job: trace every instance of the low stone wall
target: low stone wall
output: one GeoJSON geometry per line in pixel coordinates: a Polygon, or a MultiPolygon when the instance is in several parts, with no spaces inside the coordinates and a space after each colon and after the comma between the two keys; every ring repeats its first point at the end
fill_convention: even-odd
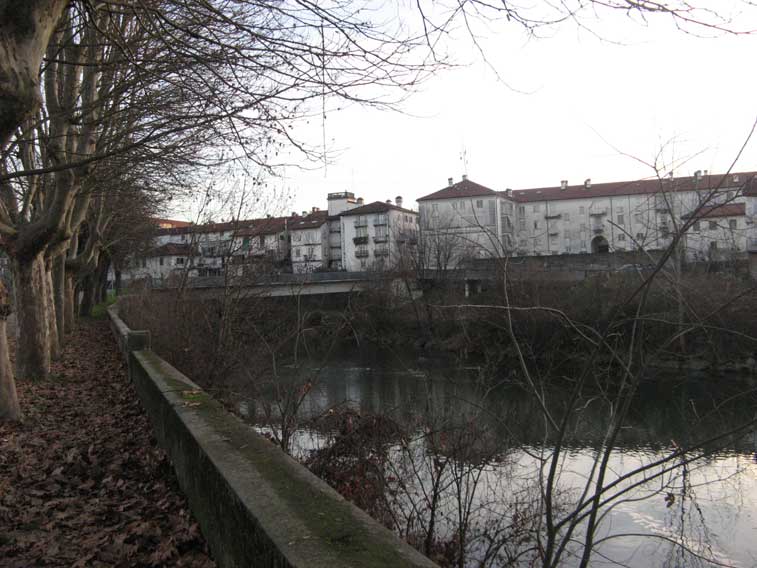
{"type": "Polygon", "coordinates": [[[219,566],[224,567],[432,567],[436,565],[343,498],[329,486],[226,410],[195,384],[149,349],[149,333],[131,331],[117,315],[117,308],[111,307],[108,312],[116,340],[129,361],[129,375],[151,420],[157,439],[170,455],[180,484],[199,523],[219,566]]]}

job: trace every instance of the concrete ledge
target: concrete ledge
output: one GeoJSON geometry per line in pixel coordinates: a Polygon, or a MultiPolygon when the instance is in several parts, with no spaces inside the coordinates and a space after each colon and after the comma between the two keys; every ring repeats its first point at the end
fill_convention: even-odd
{"type": "Polygon", "coordinates": [[[116,340],[129,359],[129,374],[150,417],[157,438],[170,455],[180,484],[200,525],[218,565],[224,567],[260,566],[283,567],[435,567],[432,562],[343,498],[329,486],[226,410],[193,382],[151,351],[129,349],[138,340],[129,341],[131,331],[113,309],[108,311],[116,340]]]}

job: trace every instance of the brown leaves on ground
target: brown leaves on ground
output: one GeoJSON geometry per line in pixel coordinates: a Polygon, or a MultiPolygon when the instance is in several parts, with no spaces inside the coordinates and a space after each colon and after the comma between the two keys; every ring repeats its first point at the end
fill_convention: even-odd
{"type": "Polygon", "coordinates": [[[25,417],[23,424],[0,424],[0,566],[166,566],[211,567],[207,546],[181,492],[165,453],[157,447],[151,429],[105,322],[84,322],[70,339],[61,359],[54,366],[51,380],[17,384],[25,417]]]}

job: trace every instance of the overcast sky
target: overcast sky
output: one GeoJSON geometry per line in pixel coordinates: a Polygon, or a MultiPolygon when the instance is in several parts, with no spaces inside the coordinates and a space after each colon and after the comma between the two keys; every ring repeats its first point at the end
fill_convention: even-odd
{"type": "MultiPolygon", "coordinates": [[[[516,25],[495,25],[481,40],[488,62],[463,38],[448,45],[449,53],[463,66],[434,76],[402,106],[404,114],[357,107],[328,113],[324,132],[329,151],[339,154],[326,168],[309,163],[310,171],[289,167],[272,184],[295,195],[287,205],[278,200],[277,208],[298,211],[326,205],[326,193],[347,190],[370,201],[404,197],[406,206],[417,207],[415,199],[444,187],[449,176],[459,181],[462,175],[497,190],[558,185],[562,178],[578,184],[590,177],[595,183],[648,177],[654,172],[631,156],[651,163],[664,145],[663,166],[677,165],[675,175],[690,175],[697,169],[721,172],[729,167],[757,117],[757,74],[751,65],[757,50],[757,36],[694,37],[675,30],[668,20],[650,17],[648,26],[633,23],[624,17],[603,15],[592,26],[605,40],[565,22],[549,38],[529,39],[516,25]]],[[[748,146],[736,168],[742,170],[757,169],[757,139],[748,146]]],[[[317,146],[324,135],[319,119],[300,130],[317,146]]]]}

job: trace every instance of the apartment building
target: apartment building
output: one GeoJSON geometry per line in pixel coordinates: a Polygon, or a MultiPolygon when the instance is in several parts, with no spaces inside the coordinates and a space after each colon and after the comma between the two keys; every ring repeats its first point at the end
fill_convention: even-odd
{"type": "Polygon", "coordinates": [[[415,254],[419,223],[418,213],[402,207],[402,197],[398,196],[393,204],[390,200],[383,202],[378,201],[363,205],[344,211],[340,214],[342,251],[342,267],[348,271],[383,270],[393,266],[398,256],[404,253],[415,254]]]}
{"type": "Polygon", "coordinates": [[[291,239],[291,263],[293,273],[306,273],[326,269],[329,265],[330,249],[328,211],[321,211],[314,208],[311,214],[298,218],[290,218],[289,223],[289,232],[291,239]]]}
{"type": "Polygon", "coordinates": [[[558,186],[529,189],[496,191],[464,178],[458,184],[449,179],[447,187],[419,199],[424,248],[454,250],[446,255],[451,266],[469,258],[507,254],[520,255],[537,255],[595,253],[629,250],[651,250],[665,248],[692,213],[698,211],[699,220],[689,227],[682,239],[689,259],[712,258],[747,250],[754,206],[749,204],[757,185],[754,172],[714,175],[698,172],[693,176],[593,184],[589,178],[579,185],[571,185],[565,180],[558,186]]]}

